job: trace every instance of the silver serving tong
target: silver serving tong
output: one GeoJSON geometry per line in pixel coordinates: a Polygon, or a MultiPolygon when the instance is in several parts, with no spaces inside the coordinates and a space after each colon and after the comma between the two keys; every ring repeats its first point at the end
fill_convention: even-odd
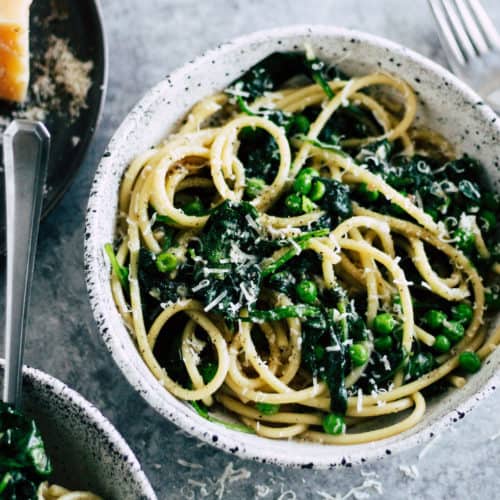
{"type": "Polygon", "coordinates": [[[50,144],[50,134],[42,123],[23,120],[15,120],[7,128],[3,137],[3,149],[5,176],[6,222],[7,264],[6,289],[5,340],[5,373],[3,391],[3,401],[19,407],[21,397],[23,354],[26,322],[36,250],[50,144]]]}

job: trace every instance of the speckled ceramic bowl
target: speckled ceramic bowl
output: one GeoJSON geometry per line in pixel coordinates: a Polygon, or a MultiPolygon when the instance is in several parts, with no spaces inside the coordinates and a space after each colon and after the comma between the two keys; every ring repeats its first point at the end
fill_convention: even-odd
{"type": "MultiPolygon", "coordinates": [[[[99,410],[77,393],[58,380],[36,369],[24,367],[23,374],[23,410],[37,421],[54,467],[54,473],[50,481],[69,488],[92,491],[107,500],[157,500],[156,496],[133,452],[118,432],[99,410]]],[[[0,379],[3,379],[4,366],[0,366],[0,379]]]]}
{"type": "Polygon", "coordinates": [[[487,166],[490,178],[497,188],[499,183],[500,128],[496,116],[473,91],[446,70],[420,55],[399,45],[371,35],[333,27],[315,26],[297,26],[250,34],[223,45],[190,62],[166,78],[150,91],[131,112],[113,137],[99,167],[91,190],[86,227],[86,274],[91,303],[100,332],[115,361],[133,386],[158,412],[190,433],[227,451],[241,456],[285,465],[322,468],[365,461],[383,456],[423,442],[444,426],[448,426],[468,412],[478,401],[500,384],[498,369],[500,362],[500,349],[495,352],[462,390],[452,390],[430,403],[424,419],[414,429],[385,440],[362,445],[329,446],[293,441],[274,441],[228,430],[198,417],[191,408],[165,391],[144,364],[114,305],[108,279],[109,267],[102,250],[105,243],[112,241],[114,237],[120,179],[132,158],[165,138],[194,103],[205,96],[223,88],[255,63],[273,51],[302,49],[307,41],[311,44],[319,57],[338,64],[348,74],[359,75],[375,71],[387,71],[403,77],[414,87],[420,99],[418,120],[439,131],[453,143],[459,151],[472,153],[487,166]]]}

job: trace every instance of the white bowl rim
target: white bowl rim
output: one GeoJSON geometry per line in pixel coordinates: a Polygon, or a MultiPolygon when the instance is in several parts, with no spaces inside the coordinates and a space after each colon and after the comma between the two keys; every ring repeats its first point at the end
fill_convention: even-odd
{"type": "MultiPolygon", "coordinates": [[[[32,384],[34,388],[41,387],[50,388],[50,394],[56,395],[73,404],[82,411],[87,421],[101,434],[107,437],[108,442],[118,457],[127,457],[127,468],[133,477],[136,484],[140,485],[142,491],[143,497],[152,500],[156,500],[157,497],[135,454],[125,440],[113,425],[101,412],[96,406],[87,400],[79,393],[60,380],[45,372],[36,368],[25,365],[23,367],[23,381],[28,381],[32,384]]],[[[4,369],[4,360],[2,359],[0,363],[4,369]]]]}
{"type": "MultiPolygon", "coordinates": [[[[169,408],[158,395],[159,383],[154,385],[144,379],[131,362],[123,345],[114,335],[109,335],[108,313],[98,299],[100,292],[99,280],[94,280],[93,270],[101,249],[92,244],[92,230],[98,219],[97,201],[94,193],[98,191],[101,178],[107,165],[102,160],[96,171],[90,194],[85,227],[85,264],[86,282],[93,314],[102,337],[114,360],[130,383],[155,410],[185,431],[211,445],[242,458],[292,467],[314,469],[327,469],[378,460],[393,453],[400,452],[428,441],[472,410],[480,400],[495,391],[500,384],[500,369],[496,370],[483,384],[480,390],[472,394],[458,406],[417,432],[391,443],[389,447],[385,445],[386,439],[362,445],[352,445],[340,456],[315,458],[290,455],[285,446],[278,447],[272,446],[273,440],[262,438],[262,446],[250,449],[241,440],[242,433],[224,428],[200,417],[190,409],[169,408]]],[[[319,35],[348,38],[387,50],[396,55],[410,59],[446,82],[464,96],[468,102],[481,103],[481,112],[486,120],[494,123],[500,133],[500,120],[496,121],[497,116],[476,92],[445,68],[419,53],[402,45],[382,37],[361,31],[331,25],[313,24],[297,24],[257,31],[234,38],[211,49],[178,68],[147,91],[131,110],[113,135],[106,151],[111,153],[115,142],[134,125],[130,117],[146,108],[156,99],[156,94],[170,79],[187,72],[191,68],[205,63],[236,47],[260,42],[263,38],[276,39],[292,36],[319,35]]]]}

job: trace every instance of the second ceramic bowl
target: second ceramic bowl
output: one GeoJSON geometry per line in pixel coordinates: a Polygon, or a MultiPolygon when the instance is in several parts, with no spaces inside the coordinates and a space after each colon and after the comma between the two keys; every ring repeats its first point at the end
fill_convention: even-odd
{"type": "MultiPolygon", "coordinates": [[[[71,489],[89,490],[107,500],[157,500],[156,496],[133,452],[118,432],[99,410],[77,393],[58,380],[36,369],[23,367],[23,409],[27,415],[34,418],[40,430],[55,472],[49,481],[71,489]]],[[[0,380],[3,379],[3,366],[0,366],[0,380]]]]}

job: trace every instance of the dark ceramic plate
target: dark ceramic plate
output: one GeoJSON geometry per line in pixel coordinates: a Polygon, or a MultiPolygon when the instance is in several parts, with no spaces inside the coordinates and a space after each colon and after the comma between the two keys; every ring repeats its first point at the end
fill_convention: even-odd
{"type": "MultiPolygon", "coordinates": [[[[31,85],[40,72],[38,66],[48,48],[51,35],[66,40],[72,53],[81,61],[92,61],[93,67],[90,73],[92,85],[87,95],[86,106],[81,109],[78,117],[72,120],[69,115],[67,103],[64,98],[59,108],[47,107],[45,123],[51,134],[51,149],[46,188],[46,194],[43,207],[43,216],[47,215],[56,205],[73,180],[89,146],[101,114],[107,82],[106,46],[98,0],[34,0],[31,9],[31,26],[30,39],[31,61],[31,85]]],[[[12,118],[19,108],[5,102],[0,102],[0,116],[3,120],[12,118]]],[[[3,212],[4,189],[2,177],[1,195],[3,212]]],[[[34,104],[32,94],[27,103],[28,107],[34,104]]]]}

